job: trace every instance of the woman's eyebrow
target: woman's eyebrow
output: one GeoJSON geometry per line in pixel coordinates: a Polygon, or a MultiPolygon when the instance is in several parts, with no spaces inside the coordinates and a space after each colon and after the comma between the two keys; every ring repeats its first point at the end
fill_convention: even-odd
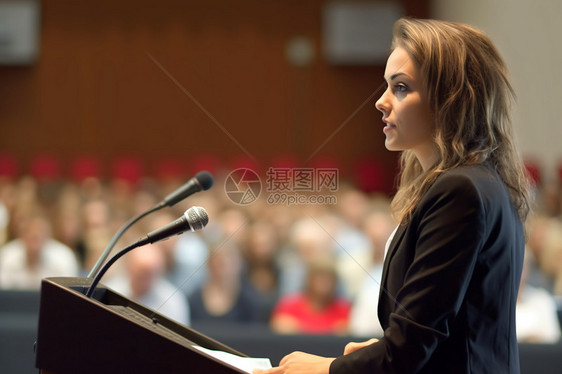
{"type": "Polygon", "coordinates": [[[384,78],[388,81],[392,81],[394,80],[398,77],[403,75],[404,76],[408,77],[406,73],[400,72],[398,72],[396,73],[392,75],[391,75],[390,79],[388,79],[384,78]]]}

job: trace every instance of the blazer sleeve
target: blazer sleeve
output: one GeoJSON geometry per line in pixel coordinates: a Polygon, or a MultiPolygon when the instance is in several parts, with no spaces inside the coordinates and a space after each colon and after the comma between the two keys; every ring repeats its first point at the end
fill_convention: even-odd
{"type": "MultiPolygon", "coordinates": [[[[403,239],[399,243],[394,256],[412,256],[404,272],[401,286],[391,294],[385,289],[381,290],[394,304],[382,339],[377,343],[336,359],[330,367],[330,374],[351,373],[416,373],[428,361],[439,342],[449,337],[451,322],[458,314],[475,266],[479,252],[483,246],[487,235],[485,205],[479,190],[468,176],[461,174],[445,175],[439,178],[428,191],[414,212],[403,239]]],[[[387,276],[397,282],[391,270],[387,276]]]]}

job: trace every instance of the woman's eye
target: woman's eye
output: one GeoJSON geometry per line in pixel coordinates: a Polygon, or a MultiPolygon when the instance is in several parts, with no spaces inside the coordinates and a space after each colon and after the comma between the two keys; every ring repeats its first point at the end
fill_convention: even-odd
{"type": "Polygon", "coordinates": [[[395,86],[395,90],[398,92],[402,93],[407,91],[407,86],[406,86],[403,84],[398,84],[396,85],[395,86]]]}

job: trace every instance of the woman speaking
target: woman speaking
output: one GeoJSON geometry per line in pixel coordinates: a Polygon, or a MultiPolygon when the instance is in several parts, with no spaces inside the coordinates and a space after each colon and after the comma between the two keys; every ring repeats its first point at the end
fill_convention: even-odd
{"type": "Polygon", "coordinates": [[[515,143],[510,116],[513,93],[505,64],[488,37],[480,31],[468,25],[433,20],[401,19],[395,23],[392,51],[388,59],[384,78],[388,86],[375,105],[382,114],[385,145],[388,150],[401,152],[401,171],[399,188],[392,202],[393,210],[400,223],[387,245],[379,302],[379,318],[385,333],[381,339],[348,344],[342,356],[335,358],[322,357],[301,352],[294,352],[284,357],[277,368],[254,372],[259,374],[339,373],[519,373],[519,358],[515,326],[515,308],[522,267],[525,243],[523,224],[529,210],[530,198],[528,179],[515,143]]]}

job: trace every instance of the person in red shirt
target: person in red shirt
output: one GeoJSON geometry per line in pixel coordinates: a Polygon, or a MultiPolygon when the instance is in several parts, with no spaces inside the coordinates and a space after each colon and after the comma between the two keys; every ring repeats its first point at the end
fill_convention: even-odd
{"type": "Polygon", "coordinates": [[[338,279],[334,264],[325,262],[316,262],[309,266],[305,290],[301,293],[288,295],[281,298],[275,307],[271,319],[271,327],[276,333],[291,334],[346,334],[351,307],[349,301],[337,295],[338,279]]]}

